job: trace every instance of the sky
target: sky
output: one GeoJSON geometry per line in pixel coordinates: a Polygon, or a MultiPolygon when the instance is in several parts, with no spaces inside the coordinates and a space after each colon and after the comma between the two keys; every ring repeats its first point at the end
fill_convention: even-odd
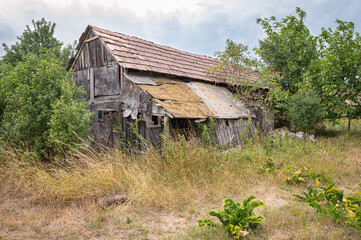
{"type": "MultiPolygon", "coordinates": [[[[21,35],[27,25],[31,25],[31,19],[39,20],[43,17],[48,21],[56,23],[56,37],[65,44],[72,43],[79,38],[88,25],[92,25],[114,31],[137,37],[160,44],[202,55],[213,56],[214,52],[224,50],[226,38],[253,48],[258,45],[258,40],[265,37],[260,26],[256,22],[257,18],[262,18],[274,16],[278,19],[291,15],[296,15],[295,10],[298,6],[307,13],[306,25],[314,35],[319,34],[322,27],[327,28],[336,28],[335,19],[355,22],[356,31],[361,32],[361,1],[357,0],[211,0],[184,0],[180,1],[164,0],[47,0],[0,0],[0,43],[12,44],[17,41],[16,36],[21,35]]],[[[4,54],[3,48],[0,46],[0,55],[4,54]]]]}

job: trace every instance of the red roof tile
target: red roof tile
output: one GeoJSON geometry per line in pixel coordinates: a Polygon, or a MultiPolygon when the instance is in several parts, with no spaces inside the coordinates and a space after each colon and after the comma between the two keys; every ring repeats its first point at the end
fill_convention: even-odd
{"type": "MultiPolygon", "coordinates": [[[[225,82],[222,78],[212,75],[206,73],[209,69],[219,63],[219,61],[213,58],[207,56],[199,55],[179,50],[166,46],[156,44],[152,42],[119,33],[114,32],[93,26],[89,26],[86,30],[93,29],[94,33],[100,37],[104,41],[119,64],[119,65],[124,67],[138,70],[142,70],[172,75],[176,76],[202,80],[209,82],[225,82]]],[[[257,73],[252,76],[244,75],[249,80],[254,81],[257,77],[257,73]]],[[[80,39],[78,44],[82,44],[83,39],[80,39]]]]}

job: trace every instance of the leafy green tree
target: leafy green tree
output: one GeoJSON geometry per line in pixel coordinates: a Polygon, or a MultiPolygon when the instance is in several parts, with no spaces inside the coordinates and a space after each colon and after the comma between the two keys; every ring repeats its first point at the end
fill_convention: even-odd
{"type": "Polygon", "coordinates": [[[315,38],[311,34],[309,30],[304,23],[306,15],[306,13],[299,8],[296,8],[296,12],[298,16],[289,16],[279,21],[274,17],[261,19],[257,19],[257,23],[261,25],[263,30],[266,35],[265,39],[259,41],[259,45],[257,52],[265,64],[269,66],[271,71],[279,73],[280,77],[276,78],[283,90],[288,91],[292,94],[297,92],[299,83],[302,83],[303,78],[303,74],[307,71],[311,61],[317,58],[317,46],[315,38]]]}
{"type": "Polygon", "coordinates": [[[336,22],[338,25],[334,31],[331,28],[323,29],[318,39],[319,46],[318,53],[319,57],[313,60],[305,77],[306,84],[313,87],[317,91],[326,110],[326,118],[335,121],[342,116],[346,116],[350,118],[356,118],[360,116],[360,110],[361,104],[360,100],[361,86],[360,76],[361,70],[361,38],[358,32],[355,32],[355,28],[354,23],[337,20],[336,22]]]}
{"type": "Polygon", "coordinates": [[[10,66],[2,61],[0,61],[0,126],[2,120],[4,111],[6,106],[6,93],[8,90],[6,87],[4,78],[8,73],[10,70],[11,66],[10,66]]]}
{"type": "Polygon", "coordinates": [[[292,95],[286,103],[284,115],[284,118],[291,123],[291,127],[295,130],[301,130],[307,133],[311,133],[316,127],[318,122],[324,114],[323,108],[321,104],[321,100],[318,94],[315,90],[309,89],[301,88],[296,94],[292,95]]]}
{"type": "Polygon", "coordinates": [[[52,108],[53,112],[49,122],[49,140],[48,142],[53,149],[58,153],[67,151],[71,148],[70,144],[79,142],[90,130],[90,120],[93,114],[87,109],[88,103],[80,100],[84,97],[84,90],[76,87],[75,83],[75,79],[67,77],[69,78],[61,79],[60,83],[61,97],[52,103],[52,108]]]}
{"type": "Polygon", "coordinates": [[[207,72],[218,77],[233,87],[233,90],[242,101],[246,102],[249,100],[264,100],[265,95],[263,91],[259,91],[272,83],[268,80],[276,76],[258,59],[255,58],[249,50],[247,46],[233,42],[232,40],[226,39],[226,46],[224,51],[217,51],[214,56],[219,60],[219,64],[216,65],[207,72]]]}
{"type": "Polygon", "coordinates": [[[9,47],[5,43],[3,46],[6,54],[2,57],[4,62],[15,66],[22,61],[25,56],[31,53],[35,54],[39,54],[42,49],[52,49],[57,57],[62,61],[63,67],[66,67],[69,60],[74,54],[74,44],[63,47],[63,43],[56,39],[54,35],[55,31],[56,24],[51,22],[47,22],[43,17],[41,20],[37,21],[32,20],[33,30],[27,25],[25,30],[22,35],[17,37],[18,41],[13,45],[9,47]]]}
{"type": "Polygon", "coordinates": [[[71,137],[75,134],[82,138],[89,128],[90,120],[90,113],[86,110],[82,98],[84,91],[75,85],[70,73],[66,72],[56,54],[52,51],[40,50],[39,55],[31,54],[24,57],[23,61],[19,63],[9,71],[7,75],[2,78],[5,88],[9,90],[5,94],[6,105],[4,111],[1,127],[2,139],[18,147],[24,146],[40,154],[50,153],[54,146],[54,142],[57,137],[66,144],[79,138],[71,137]],[[72,111],[70,114],[66,111],[72,111]]]}

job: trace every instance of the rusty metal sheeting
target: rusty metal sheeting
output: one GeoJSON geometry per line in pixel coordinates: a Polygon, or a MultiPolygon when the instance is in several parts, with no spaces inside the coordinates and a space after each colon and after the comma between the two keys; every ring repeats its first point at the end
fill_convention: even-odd
{"type": "Polygon", "coordinates": [[[167,111],[173,118],[187,118],[191,119],[206,118],[211,116],[215,117],[215,115],[191,89],[183,82],[165,78],[151,78],[157,84],[156,86],[148,85],[138,85],[141,89],[148,92],[152,96],[154,101],[167,111]]]}
{"type": "Polygon", "coordinates": [[[188,87],[194,91],[213,112],[218,116],[217,118],[229,119],[244,118],[249,118],[247,117],[255,118],[255,116],[244,104],[239,101],[235,101],[230,91],[225,88],[208,84],[201,83],[197,83],[193,82],[194,83],[186,83],[188,87]]]}
{"type": "Polygon", "coordinates": [[[183,118],[194,119],[207,118],[211,116],[215,117],[213,113],[204,103],[200,102],[201,103],[197,102],[196,103],[192,102],[170,101],[163,101],[156,99],[154,99],[154,101],[161,105],[167,112],[171,114],[173,118],[183,118]]]}
{"type": "Polygon", "coordinates": [[[157,84],[155,85],[170,84],[176,84],[183,83],[182,81],[178,80],[169,79],[167,78],[153,77],[152,80],[157,84]]]}
{"type": "Polygon", "coordinates": [[[163,84],[158,86],[144,85],[138,85],[142,90],[146,91],[153,96],[153,98],[159,99],[162,100],[170,100],[186,102],[201,103],[202,103],[202,100],[191,90],[182,82],[178,82],[180,83],[172,84],[163,84]]]}

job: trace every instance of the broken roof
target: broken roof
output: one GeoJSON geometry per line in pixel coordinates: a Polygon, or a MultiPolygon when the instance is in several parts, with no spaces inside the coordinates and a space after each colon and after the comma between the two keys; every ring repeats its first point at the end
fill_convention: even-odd
{"type": "Polygon", "coordinates": [[[172,118],[186,118],[195,119],[213,117],[213,118],[232,119],[255,117],[255,115],[243,104],[239,101],[235,101],[231,93],[226,88],[204,83],[191,82],[187,83],[173,79],[146,76],[142,76],[131,74],[125,74],[125,77],[140,87],[144,91],[148,92],[152,97],[154,101],[165,109],[169,113],[172,118]]]}
{"type": "MultiPolygon", "coordinates": [[[[122,34],[89,25],[79,40],[79,43],[77,49],[82,45],[88,33],[92,30],[95,35],[99,36],[106,45],[120,66],[125,68],[166,74],[211,82],[216,83],[225,83],[225,80],[213,74],[207,74],[207,71],[212,67],[219,63],[219,61],[211,57],[195,54],[179,50],[166,46],[161,45],[135,37],[122,34]]],[[[241,74],[244,79],[252,82],[256,80],[258,76],[256,73],[251,75],[247,74],[241,74]]]]}

